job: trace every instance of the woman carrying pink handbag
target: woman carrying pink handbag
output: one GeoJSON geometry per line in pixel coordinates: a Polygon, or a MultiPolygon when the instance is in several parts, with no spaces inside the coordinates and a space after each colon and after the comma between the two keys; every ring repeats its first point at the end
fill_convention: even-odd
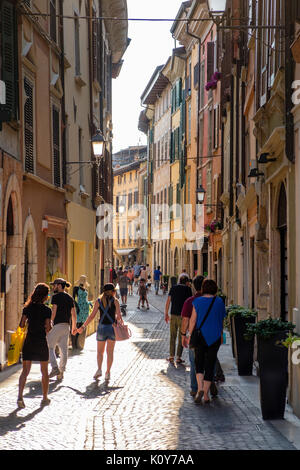
{"type": "Polygon", "coordinates": [[[84,323],[77,331],[80,335],[88,325],[95,317],[99,309],[100,312],[100,319],[97,331],[97,360],[98,368],[94,376],[95,381],[102,376],[102,366],[105,348],[106,344],[107,362],[107,368],[105,376],[105,381],[110,381],[110,371],[112,366],[114,349],[116,341],[121,340],[128,339],[129,336],[128,327],[124,325],[121,313],[119,301],[115,298],[116,292],[115,286],[111,283],[104,285],[103,292],[95,303],[91,314],[84,323]]]}

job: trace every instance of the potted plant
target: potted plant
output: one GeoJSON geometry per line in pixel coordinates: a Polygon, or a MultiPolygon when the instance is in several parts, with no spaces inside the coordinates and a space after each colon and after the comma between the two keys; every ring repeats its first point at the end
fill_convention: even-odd
{"type": "Polygon", "coordinates": [[[251,376],[253,368],[254,340],[254,335],[250,340],[246,340],[244,336],[246,332],[247,325],[252,324],[256,322],[257,312],[251,309],[243,307],[238,307],[240,308],[235,308],[230,311],[229,315],[232,321],[233,333],[234,348],[235,354],[238,370],[238,374],[242,376],[251,376]]]}
{"type": "Polygon", "coordinates": [[[240,305],[232,304],[228,306],[227,305],[226,309],[229,321],[229,329],[231,337],[232,350],[232,354],[234,358],[236,357],[234,341],[233,332],[233,322],[231,314],[230,315],[231,311],[242,307],[240,305]]]}
{"type": "Polygon", "coordinates": [[[259,365],[260,385],[260,396],[262,415],[263,419],[283,419],[284,415],[286,399],[286,393],[288,382],[288,350],[281,342],[286,340],[289,332],[294,331],[295,325],[290,322],[286,322],[279,319],[269,317],[268,319],[262,320],[254,324],[249,324],[245,335],[246,339],[252,339],[256,334],[257,340],[257,356],[259,365]]]}

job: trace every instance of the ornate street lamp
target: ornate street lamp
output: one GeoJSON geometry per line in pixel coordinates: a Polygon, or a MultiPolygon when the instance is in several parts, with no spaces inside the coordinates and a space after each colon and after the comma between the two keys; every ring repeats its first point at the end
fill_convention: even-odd
{"type": "Polygon", "coordinates": [[[105,140],[100,130],[98,129],[93,137],[91,141],[92,143],[93,151],[94,155],[96,158],[100,158],[102,157],[104,152],[104,148],[105,140]]]}
{"type": "Polygon", "coordinates": [[[199,204],[203,204],[206,192],[202,185],[200,185],[200,186],[196,191],[197,199],[197,203],[199,204]]]}
{"type": "Polygon", "coordinates": [[[226,0],[208,0],[208,3],[209,13],[212,19],[217,25],[221,24],[225,16],[226,4],[226,0]]]}

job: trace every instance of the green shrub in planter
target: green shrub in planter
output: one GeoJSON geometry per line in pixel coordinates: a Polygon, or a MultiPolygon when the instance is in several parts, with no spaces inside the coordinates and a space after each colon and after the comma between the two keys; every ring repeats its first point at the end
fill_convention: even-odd
{"type": "Polygon", "coordinates": [[[229,329],[231,337],[232,350],[232,354],[235,359],[236,356],[234,340],[233,327],[232,313],[234,310],[242,308],[240,305],[234,304],[232,304],[226,307],[227,314],[227,318],[225,319],[226,325],[229,329]]]}
{"type": "Polygon", "coordinates": [[[252,340],[256,334],[258,350],[257,348],[260,376],[260,396],[262,415],[263,419],[283,419],[286,400],[286,391],[288,383],[288,349],[281,343],[286,340],[289,332],[293,331],[295,327],[291,322],[285,322],[280,319],[269,318],[247,326],[246,338],[252,340]]]}

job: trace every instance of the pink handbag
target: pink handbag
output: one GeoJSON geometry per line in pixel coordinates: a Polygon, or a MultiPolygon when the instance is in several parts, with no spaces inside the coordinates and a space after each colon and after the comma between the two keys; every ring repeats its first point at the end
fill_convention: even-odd
{"type": "Polygon", "coordinates": [[[123,323],[117,322],[118,323],[113,323],[113,327],[115,335],[115,340],[117,341],[121,341],[129,339],[132,335],[131,331],[128,326],[123,323]]]}

